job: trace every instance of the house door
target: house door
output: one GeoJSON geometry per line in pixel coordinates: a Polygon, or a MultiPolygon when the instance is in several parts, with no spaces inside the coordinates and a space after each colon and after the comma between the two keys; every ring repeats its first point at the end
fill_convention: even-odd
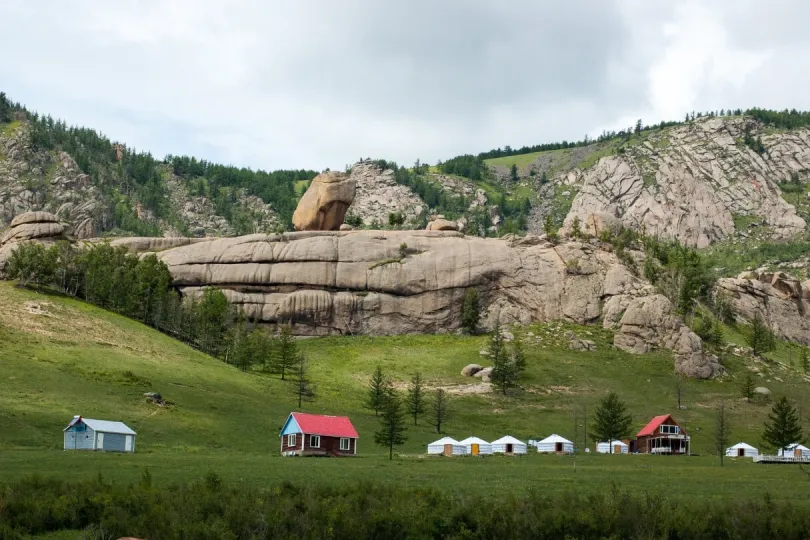
{"type": "Polygon", "coordinates": [[[100,450],[104,448],[104,433],[97,433],[96,445],[96,449],[100,450]]]}
{"type": "Polygon", "coordinates": [[[794,451],[794,457],[799,458],[803,457],[802,456],[802,452],[800,448],[796,448],[794,451]]]}
{"type": "Polygon", "coordinates": [[[560,453],[564,452],[563,451],[563,443],[559,442],[555,443],[555,452],[560,453]]]}
{"type": "Polygon", "coordinates": [[[512,454],[513,452],[513,445],[511,444],[506,444],[505,452],[508,454],[512,454]]]}
{"type": "Polygon", "coordinates": [[[621,452],[621,446],[619,445],[614,445],[613,453],[618,454],[622,453],[621,452]]]}
{"type": "Polygon", "coordinates": [[[479,444],[472,444],[471,447],[471,454],[474,455],[479,455],[479,444]]]}
{"type": "Polygon", "coordinates": [[[453,445],[451,444],[445,444],[443,454],[446,456],[452,456],[453,452],[453,445]]]}
{"type": "Polygon", "coordinates": [[[741,448],[739,450],[738,448],[737,455],[739,457],[745,457],[745,449],[741,448]]]}
{"type": "Polygon", "coordinates": [[[134,449],[132,447],[133,443],[133,436],[131,435],[127,435],[125,441],[125,451],[130,452],[134,449]]]}

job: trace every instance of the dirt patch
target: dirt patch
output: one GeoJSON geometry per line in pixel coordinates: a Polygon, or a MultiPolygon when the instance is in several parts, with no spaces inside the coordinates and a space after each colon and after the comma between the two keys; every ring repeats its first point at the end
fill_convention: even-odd
{"type": "Polygon", "coordinates": [[[436,388],[441,388],[451,395],[460,395],[483,394],[490,393],[492,390],[492,385],[489,383],[483,383],[438,387],[436,388]]]}

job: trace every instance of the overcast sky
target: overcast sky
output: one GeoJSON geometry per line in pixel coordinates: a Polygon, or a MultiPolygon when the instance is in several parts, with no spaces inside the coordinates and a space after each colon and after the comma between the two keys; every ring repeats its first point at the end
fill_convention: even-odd
{"type": "Polygon", "coordinates": [[[0,89],[30,108],[105,132],[110,138],[157,155],[184,154],[252,168],[342,168],[362,157],[381,157],[409,165],[417,158],[431,163],[462,153],[475,153],[504,145],[519,146],[581,137],[631,125],[639,117],[647,123],[682,118],[685,111],[755,106],[810,109],[810,3],[805,0],[733,1],[581,0],[553,1],[527,0],[410,0],[396,3],[378,0],[117,0],[6,0],[0,3],[0,51],[0,89]]]}

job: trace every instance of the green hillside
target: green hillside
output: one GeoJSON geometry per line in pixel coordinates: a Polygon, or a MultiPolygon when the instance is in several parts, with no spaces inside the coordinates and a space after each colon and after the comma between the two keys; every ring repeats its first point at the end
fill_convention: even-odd
{"type": "MultiPolygon", "coordinates": [[[[733,355],[727,363],[731,375],[716,381],[688,381],[684,393],[685,410],[675,411],[675,381],[668,353],[633,356],[610,348],[610,333],[599,329],[554,324],[531,327],[527,342],[529,365],[524,392],[514,396],[460,394],[473,380],[458,374],[465,364],[480,360],[486,337],[443,336],[359,337],[312,339],[298,342],[311,361],[319,399],[303,408],[308,411],[350,415],[361,435],[358,459],[291,459],[278,456],[278,430],[296,401],[289,388],[275,376],[242,372],[140,324],[74,300],[39,294],[0,282],[0,410],[5,420],[0,428],[0,480],[7,481],[35,473],[79,477],[95,476],[132,481],[148,468],[160,483],[201,477],[211,469],[230,479],[259,485],[284,479],[342,483],[366,480],[416,486],[427,484],[449,489],[483,489],[510,483],[528,490],[527,477],[555,479],[553,490],[592,489],[592,482],[630,484],[666,492],[669,478],[678,485],[678,496],[730,494],[739,489],[772,490],[800,474],[797,469],[759,466],[740,461],[720,469],[710,454],[714,409],[722,398],[731,413],[734,439],[759,444],[759,432],[769,407],[746,403],[739,395],[739,378],[747,366],[733,355]],[[362,408],[363,389],[369,373],[378,363],[397,378],[400,389],[413,371],[420,370],[431,384],[453,391],[453,413],[445,433],[460,438],[473,434],[492,439],[507,433],[525,439],[555,432],[574,438],[574,410],[592,412],[597,398],[614,389],[628,402],[638,428],[656,413],[672,412],[693,433],[693,447],[702,457],[597,456],[555,457],[531,455],[523,459],[421,459],[425,444],[437,437],[426,421],[410,429],[402,457],[388,464],[384,450],[372,444],[377,423],[374,414],[362,408]],[[62,452],[62,429],[74,414],[126,421],[139,433],[135,455],[62,452]],[[572,330],[598,343],[596,352],[572,353],[566,347],[566,330],[572,330]],[[172,405],[163,409],[146,402],[142,393],[159,391],[172,405]],[[700,480],[709,475],[723,481],[709,485],[700,480]]],[[[763,381],[776,395],[786,393],[808,411],[806,384],[799,375],[778,363],[757,365],[763,381]]],[[[580,420],[578,442],[582,446],[584,426],[580,420]]]]}

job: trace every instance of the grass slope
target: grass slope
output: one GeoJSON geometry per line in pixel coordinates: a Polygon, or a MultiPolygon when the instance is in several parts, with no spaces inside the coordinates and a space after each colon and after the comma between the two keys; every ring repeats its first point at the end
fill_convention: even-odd
{"type": "MultiPolygon", "coordinates": [[[[362,408],[363,388],[375,364],[394,374],[401,388],[414,370],[421,370],[431,384],[458,392],[472,381],[458,374],[465,364],[482,361],[478,351],[487,345],[484,337],[443,336],[353,337],[303,340],[299,343],[311,361],[319,396],[305,411],[350,415],[361,435],[358,459],[285,459],[278,456],[278,431],[296,399],[276,376],[241,372],[139,324],[74,300],[38,294],[0,283],[0,414],[0,483],[33,473],[54,474],[71,477],[103,476],[132,482],[148,467],[158,483],[199,478],[212,468],[231,480],[263,485],[283,480],[341,483],[365,480],[414,486],[428,484],[455,490],[479,490],[506,487],[522,490],[543,483],[553,490],[588,489],[613,483],[678,496],[718,496],[769,491],[782,498],[802,488],[800,471],[790,467],[765,467],[738,460],[720,470],[714,457],[676,458],[641,456],[599,456],[557,457],[532,455],[522,459],[423,459],[424,445],[437,437],[425,421],[409,430],[403,458],[388,464],[382,449],[373,445],[374,415],[362,408]],[[62,429],[73,414],[126,421],[139,433],[135,455],[62,452],[62,429]],[[143,392],[159,391],[174,404],[163,410],[145,402],[143,392]],[[45,313],[35,315],[37,304],[45,313]]],[[[610,348],[608,331],[560,324],[533,326],[527,345],[530,366],[522,396],[505,398],[495,395],[453,395],[453,415],[445,432],[460,439],[472,434],[491,439],[509,433],[523,439],[555,433],[574,437],[574,409],[593,411],[595,403],[609,389],[618,391],[629,405],[638,428],[652,415],[674,411],[674,379],[671,360],[665,352],[636,357],[610,348]],[[567,350],[564,334],[569,329],[598,343],[596,352],[576,353],[567,350]]],[[[731,375],[718,381],[688,381],[684,399],[687,408],[675,415],[693,434],[695,451],[709,454],[715,405],[725,399],[734,427],[732,438],[756,444],[768,407],[745,403],[739,396],[738,381],[746,367],[741,359],[730,359],[731,375]]],[[[808,411],[806,384],[801,377],[778,364],[758,366],[764,384],[776,394],[786,393],[808,411]]],[[[580,445],[585,426],[579,422],[580,445]]]]}

